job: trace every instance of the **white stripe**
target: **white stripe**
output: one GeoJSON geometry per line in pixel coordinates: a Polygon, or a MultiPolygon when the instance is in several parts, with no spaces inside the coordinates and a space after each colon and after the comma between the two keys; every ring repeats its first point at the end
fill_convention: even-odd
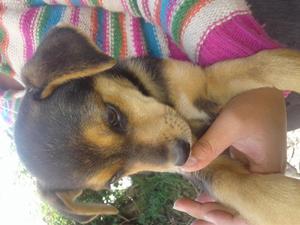
{"type": "Polygon", "coordinates": [[[66,0],[56,0],[56,4],[67,5],[66,0]]]}
{"type": "Polygon", "coordinates": [[[112,56],[113,48],[114,47],[112,41],[113,43],[113,39],[115,34],[113,30],[112,29],[112,14],[108,12],[107,21],[107,31],[106,35],[109,35],[107,36],[108,38],[108,43],[103,43],[108,45],[109,49],[106,49],[107,52],[105,53],[108,54],[110,56],[112,56]]]}
{"type": "Polygon", "coordinates": [[[129,14],[133,16],[137,17],[141,16],[136,11],[135,7],[131,7],[131,6],[128,0],[123,0],[122,2],[127,6],[123,8],[125,9],[124,10],[129,12],[129,14]]]}
{"type": "Polygon", "coordinates": [[[45,11],[45,7],[41,7],[43,8],[40,10],[38,10],[37,15],[32,28],[31,30],[34,30],[32,31],[33,35],[33,42],[32,40],[33,45],[34,53],[41,40],[39,40],[39,28],[41,27],[37,25],[41,22],[40,18],[41,16],[45,11]]]}
{"type": "Polygon", "coordinates": [[[125,31],[126,29],[125,35],[126,33],[127,47],[128,57],[136,56],[136,52],[135,50],[133,36],[132,25],[132,21],[133,17],[130,15],[126,14],[125,17],[125,31]]]}
{"type": "Polygon", "coordinates": [[[5,13],[3,16],[3,23],[7,32],[7,34],[9,38],[9,44],[7,50],[8,59],[9,59],[12,69],[16,72],[17,78],[18,79],[20,79],[20,73],[22,68],[25,63],[24,56],[24,44],[23,46],[24,41],[22,36],[21,34],[20,27],[19,22],[20,24],[21,17],[25,11],[24,8],[19,8],[17,9],[5,11],[5,13]]]}
{"type": "Polygon", "coordinates": [[[124,8],[122,4],[121,0],[103,0],[102,2],[102,6],[103,8],[112,12],[124,12],[124,8]]]}
{"type": "Polygon", "coordinates": [[[146,12],[145,13],[145,8],[143,6],[143,0],[139,0],[138,2],[137,0],[138,7],[141,14],[143,18],[147,21],[149,21],[149,19],[146,12]]]}
{"type": "Polygon", "coordinates": [[[3,0],[1,1],[7,8],[12,9],[18,9],[23,8],[23,9],[27,7],[27,5],[26,1],[14,0],[3,0]]]}
{"type": "MultiPolygon", "coordinates": [[[[53,5],[53,1],[51,0],[43,0],[46,4],[51,5],[53,5]]],[[[65,3],[64,2],[64,4],[65,4],[65,3]]]]}
{"type": "Polygon", "coordinates": [[[245,1],[241,0],[236,0],[226,1],[226,5],[224,0],[214,0],[206,5],[200,10],[196,14],[191,20],[187,26],[185,31],[183,34],[181,41],[183,48],[188,55],[191,60],[195,62],[197,55],[197,45],[202,38],[203,38],[210,26],[226,17],[235,12],[242,10],[249,10],[249,9],[245,1]]]}
{"type": "Polygon", "coordinates": [[[171,35],[172,33],[172,27],[174,18],[176,15],[176,13],[180,7],[185,1],[186,0],[177,0],[175,4],[174,8],[170,9],[174,12],[170,14],[171,18],[167,18],[167,22],[168,21],[170,22],[170,26],[167,26],[168,31],[171,35]]]}
{"type": "Polygon", "coordinates": [[[64,10],[63,15],[61,17],[60,22],[56,25],[66,25],[66,24],[70,25],[71,23],[72,8],[68,7],[67,6],[64,10]]]}
{"type": "Polygon", "coordinates": [[[169,50],[167,37],[166,35],[160,27],[156,27],[155,25],[156,36],[157,40],[159,43],[160,48],[162,56],[165,58],[169,56],[170,54],[169,50]]]}
{"type": "Polygon", "coordinates": [[[232,14],[228,17],[223,19],[216,23],[212,26],[208,28],[201,39],[201,42],[197,44],[197,48],[195,53],[196,55],[196,62],[199,62],[199,58],[200,56],[199,52],[203,44],[206,39],[206,38],[212,30],[225,22],[238,15],[245,15],[251,13],[248,11],[239,11],[232,14]]]}
{"type": "Polygon", "coordinates": [[[151,21],[155,19],[155,12],[158,2],[158,0],[151,0],[153,1],[148,1],[149,9],[151,17],[151,21]]]}
{"type": "Polygon", "coordinates": [[[91,38],[92,37],[91,26],[91,22],[92,8],[86,7],[81,7],[79,11],[79,15],[78,26],[79,30],[81,31],[89,37],[91,38]]]}

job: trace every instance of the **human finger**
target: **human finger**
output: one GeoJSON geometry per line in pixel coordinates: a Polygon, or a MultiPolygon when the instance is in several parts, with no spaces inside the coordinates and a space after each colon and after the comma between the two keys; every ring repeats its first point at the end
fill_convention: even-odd
{"type": "Polygon", "coordinates": [[[196,142],[192,148],[191,154],[186,163],[182,166],[182,170],[189,172],[200,170],[206,166],[212,161],[216,158],[225,150],[237,139],[239,134],[239,130],[241,126],[239,123],[240,121],[235,119],[233,115],[226,110],[220,114],[211,126],[207,131],[201,138],[201,139],[196,142]],[[232,129],[228,129],[229,126],[232,129]]]}
{"type": "Polygon", "coordinates": [[[176,210],[183,212],[184,212],[197,219],[203,219],[204,215],[211,211],[219,210],[223,210],[226,211],[227,209],[221,205],[217,203],[208,203],[202,204],[198,202],[189,199],[183,198],[185,199],[180,199],[176,201],[173,208],[176,210]]]}
{"type": "Polygon", "coordinates": [[[196,197],[195,201],[200,202],[198,203],[202,203],[215,202],[216,200],[212,197],[206,193],[202,193],[202,194],[196,197]]]}
{"type": "Polygon", "coordinates": [[[238,216],[235,216],[231,214],[220,210],[215,210],[217,211],[212,211],[206,214],[203,219],[206,221],[216,225],[249,225],[245,220],[238,216]]]}
{"type": "Polygon", "coordinates": [[[202,220],[196,220],[189,225],[214,225],[212,223],[202,220]]]}

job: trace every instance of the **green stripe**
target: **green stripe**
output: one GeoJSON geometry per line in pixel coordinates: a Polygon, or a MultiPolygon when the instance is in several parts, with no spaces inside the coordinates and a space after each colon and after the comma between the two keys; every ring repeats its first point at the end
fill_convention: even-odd
{"type": "Polygon", "coordinates": [[[119,18],[119,14],[117,13],[112,13],[111,18],[112,29],[113,37],[114,37],[111,44],[113,49],[112,50],[113,58],[117,58],[120,56],[120,52],[122,44],[122,35],[120,27],[119,18]]]}
{"type": "Polygon", "coordinates": [[[18,112],[20,106],[21,100],[21,98],[19,98],[15,100],[14,111],[17,111],[18,112]]]}
{"type": "Polygon", "coordinates": [[[99,0],[90,0],[90,4],[92,4],[94,6],[99,6],[98,1],[99,0]]]}
{"type": "Polygon", "coordinates": [[[44,7],[43,8],[41,14],[40,20],[37,26],[38,26],[39,30],[38,28],[37,40],[39,44],[44,34],[44,29],[43,29],[49,18],[50,12],[50,7],[46,7],[48,6],[44,7]]]}
{"type": "Polygon", "coordinates": [[[0,66],[0,71],[1,75],[4,75],[8,77],[11,75],[12,71],[11,67],[7,64],[5,63],[1,63],[0,66]]]}
{"type": "Polygon", "coordinates": [[[142,15],[139,9],[137,2],[137,0],[129,0],[130,7],[131,7],[133,11],[136,16],[142,16],[142,15]]]}
{"type": "Polygon", "coordinates": [[[3,97],[5,100],[11,100],[13,97],[13,95],[15,92],[11,90],[7,90],[9,91],[5,91],[3,97]]]}
{"type": "Polygon", "coordinates": [[[4,30],[0,29],[0,43],[3,42],[5,35],[5,34],[4,30]]]}
{"type": "Polygon", "coordinates": [[[172,24],[172,31],[173,37],[176,43],[179,43],[180,34],[179,32],[182,25],[183,19],[184,21],[185,16],[191,7],[193,7],[197,2],[198,4],[199,0],[186,0],[179,8],[175,13],[172,24]]]}
{"type": "Polygon", "coordinates": [[[27,0],[26,3],[28,6],[40,6],[45,5],[45,4],[43,0],[27,0]]]}

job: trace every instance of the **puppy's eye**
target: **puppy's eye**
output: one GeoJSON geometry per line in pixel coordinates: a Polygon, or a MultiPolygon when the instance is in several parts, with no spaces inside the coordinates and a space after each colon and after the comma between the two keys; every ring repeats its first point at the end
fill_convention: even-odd
{"type": "Polygon", "coordinates": [[[107,121],[112,129],[117,132],[124,132],[126,129],[126,119],[124,115],[114,106],[110,104],[107,104],[107,121]]]}

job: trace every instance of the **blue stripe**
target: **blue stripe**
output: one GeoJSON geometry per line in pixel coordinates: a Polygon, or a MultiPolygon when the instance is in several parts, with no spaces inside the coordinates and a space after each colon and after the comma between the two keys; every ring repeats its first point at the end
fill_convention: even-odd
{"type": "Polygon", "coordinates": [[[26,2],[30,5],[28,6],[40,6],[45,5],[44,1],[42,0],[28,0],[28,2],[26,2]]]}
{"type": "Polygon", "coordinates": [[[97,34],[96,37],[96,43],[98,47],[102,50],[103,50],[103,38],[104,32],[102,32],[102,29],[107,29],[103,26],[105,26],[104,21],[104,14],[103,9],[99,8],[101,9],[97,9],[98,28],[97,34]]]}
{"type": "Polygon", "coordinates": [[[71,3],[76,6],[80,6],[81,4],[80,0],[71,0],[71,3]]]}
{"type": "Polygon", "coordinates": [[[41,31],[41,38],[46,34],[47,34],[50,29],[59,23],[66,9],[66,6],[45,6],[49,8],[46,9],[49,10],[49,16],[47,20],[46,24],[40,27],[41,31]]]}
{"type": "Polygon", "coordinates": [[[167,11],[169,4],[168,5],[169,1],[170,0],[162,0],[161,3],[161,8],[160,15],[161,25],[164,31],[167,32],[168,32],[167,23],[167,11]]]}
{"type": "Polygon", "coordinates": [[[155,57],[162,58],[162,52],[159,44],[159,40],[157,40],[156,30],[154,26],[150,23],[146,22],[143,20],[142,21],[142,27],[148,51],[150,55],[155,57]]]}
{"type": "Polygon", "coordinates": [[[9,103],[7,101],[4,106],[5,108],[6,106],[5,110],[3,107],[1,113],[1,114],[4,119],[4,120],[8,122],[9,120],[9,115],[8,111],[9,107],[9,103]]]}

